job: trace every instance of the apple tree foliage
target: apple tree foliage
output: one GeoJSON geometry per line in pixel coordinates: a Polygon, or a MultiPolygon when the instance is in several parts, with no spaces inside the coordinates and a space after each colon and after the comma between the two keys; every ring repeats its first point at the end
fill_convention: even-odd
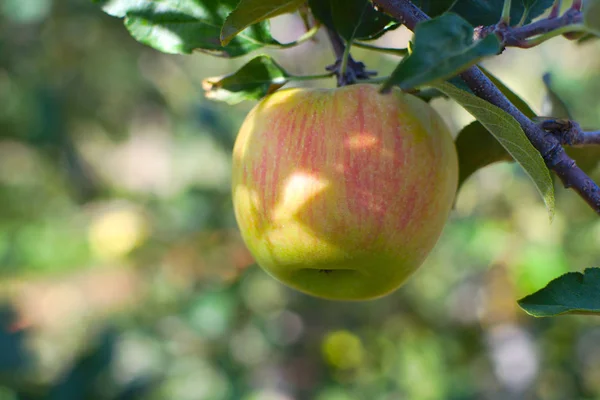
{"type": "MultiPolygon", "coordinates": [[[[518,163],[538,190],[552,220],[554,212],[554,183],[543,155],[535,148],[515,117],[474,94],[458,75],[486,58],[498,56],[506,46],[531,47],[562,34],[578,43],[596,39],[600,32],[600,0],[575,1],[563,16],[559,16],[561,2],[552,0],[493,0],[489,1],[421,0],[410,1],[323,0],[93,0],[108,14],[122,19],[131,36],[140,42],[164,53],[187,54],[198,51],[221,57],[232,58],[254,53],[254,57],[237,71],[218,77],[206,79],[203,84],[208,98],[233,104],[246,100],[257,100],[292,81],[332,77],[336,73],[346,73],[347,63],[365,67],[352,59],[349,51],[337,55],[338,63],[319,76],[296,76],[288,72],[271,56],[259,53],[265,49],[286,49],[310,39],[320,29],[327,29],[337,54],[354,46],[404,55],[390,76],[371,79],[381,84],[382,91],[397,86],[427,100],[439,96],[450,97],[475,117],[476,121],[465,127],[456,138],[460,169],[459,186],[480,168],[501,161],[518,163]],[[431,18],[417,24],[408,49],[378,48],[367,43],[401,26],[403,21],[393,17],[386,7],[394,3],[415,6],[431,18]],[[271,36],[269,19],[285,13],[295,13],[305,22],[306,33],[292,42],[282,43],[271,36]]],[[[584,273],[571,273],[558,277],[545,288],[519,301],[519,305],[529,314],[542,317],[571,313],[600,314],[600,269],[589,266],[573,266],[578,269],[589,267],[584,273]]],[[[541,120],[525,102],[494,76],[483,69],[484,74],[520,112],[533,121],[541,120]]],[[[545,76],[545,83],[553,104],[553,118],[569,118],[569,114],[553,91],[550,76],[545,76]]],[[[597,156],[598,139],[583,151],[588,157],[577,158],[574,150],[567,148],[584,171],[591,165],[584,160],[597,156]]],[[[590,186],[587,190],[596,191],[598,186],[590,186]]]]}

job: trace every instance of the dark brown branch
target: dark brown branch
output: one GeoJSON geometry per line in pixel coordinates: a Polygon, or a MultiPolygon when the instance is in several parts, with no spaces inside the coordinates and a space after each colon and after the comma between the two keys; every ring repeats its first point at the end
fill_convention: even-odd
{"type": "Polygon", "coordinates": [[[600,131],[585,132],[576,121],[558,119],[550,119],[540,123],[540,127],[545,130],[550,132],[556,136],[562,145],[576,146],[595,145],[600,145],[600,131]]]}
{"type": "Polygon", "coordinates": [[[510,35],[518,39],[525,39],[537,35],[546,33],[568,25],[580,23],[584,20],[581,12],[574,10],[569,10],[560,17],[549,19],[543,19],[521,27],[510,28],[510,35]]]}
{"type": "MultiPolygon", "coordinates": [[[[507,112],[516,119],[533,145],[540,153],[549,169],[553,170],[567,188],[571,188],[579,194],[592,208],[596,213],[600,214],[600,189],[596,183],[587,176],[565,152],[559,140],[553,135],[545,131],[528,118],[508,100],[496,86],[475,65],[459,75],[474,93],[474,94],[507,112]]],[[[413,31],[418,23],[430,18],[409,0],[374,0],[375,3],[404,24],[413,31]]]]}
{"type": "Polygon", "coordinates": [[[418,23],[430,19],[430,17],[419,8],[415,6],[412,2],[403,0],[375,0],[372,2],[385,10],[391,15],[406,26],[408,28],[413,31],[418,23]]]}
{"type": "Polygon", "coordinates": [[[553,15],[554,7],[550,16],[546,18],[521,27],[514,27],[503,24],[481,27],[476,28],[475,38],[480,39],[490,34],[496,34],[504,47],[514,47],[529,48],[542,42],[527,40],[540,35],[544,35],[568,26],[573,25],[581,24],[583,20],[583,16],[580,10],[570,8],[563,16],[553,15]]]}
{"type": "Polygon", "coordinates": [[[600,131],[594,131],[592,132],[582,132],[581,135],[581,139],[579,143],[575,143],[575,145],[600,145],[600,131]]]}
{"type": "Polygon", "coordinates": [[[550,13],[548,17],[550,19],[557,18],[560,12],[561,7],[562,3],[562,0],[555,0],[552,8],[550,13]]]}
{"type": "Polygon", "coordinates": [[[515,28],[506,26],[497,30],[496,33],[499,34],[501,40],[504,46],[508,46],[521,47],[526,41],[526,39],[539,35],[545,34],[570,25],[577,24],[581,24],[583,20],[583,16],[581,12],[574,9],[570,9],[560,17],[550,18],[543,19],[524,26],[515,28]]]}
{"type": "Polygon", "coordinates": [[[341,60],[345,51],[345,45],[342,40],[338,33],[334,30],[328,27],[326,30],[329,39],[331,43],[337,60],[341,60]]]}

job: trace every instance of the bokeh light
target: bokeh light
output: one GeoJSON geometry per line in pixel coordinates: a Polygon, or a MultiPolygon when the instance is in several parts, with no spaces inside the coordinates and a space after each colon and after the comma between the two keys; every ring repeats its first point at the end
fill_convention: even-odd
{"type": "MultiPolygon", "coordinates": [[[[107,16],[92,1],[4,0],[0,2],[0,333],[0,400],[34,399],[263,400],[534,399],[600,399],[600,332],[595,319],[575,315],[539,321],[523,314],[515,300],[544,286],[559,274],[600,265],[600,221],[576,194],[557,185],[557,212],[552,224],[534,187],[518,165],[498,163],[477,172],[464,183],[447,226],[430,258],[398,292],[374,301],[358,303],[331,302],[306,296],[281,284],[256,266],[237,231],[230,198],[231,152],[238,128],[254,102],[230,106],[203,98],[202,79],[235,71],[252,56],[224,60],[200,53],[184,56],[162,54],[133,40],[119,20],[107,16]]],[[[553,113],[541,78],[551,72],[554,87],[584,127],[600,129],[600,42],[579,45],[560,37],[532,50],[509,49],[483,64],[540,113],[553,113]]],[[[325,33],[289,51],[266,51],[292,74],[320,74],[334,59],[325,33]]],[[[442,114],[455,135],[474,118],[451,101],[437,98],[432,103],[442,114]]],[[[384,76],[392,71],[399,58],[353,48],[353,56],[384,76]]],[[[304,31],[298,16],[280,16],[272,22],[274,37],[288,43],[304,31]]],[[[411,34],[402,27],[376,41],[383,46],[403,47],[411,34]]],[[[598,182],[600,178],[599,152],[578,159],[598,182]]],[[[293,84],[333,88],[333,80],[293,84]]],[[[369,138],[354,138],[352,146],[369,146],[369,138]]],[[[304,175],[289,184],[302,186],[304,175]]]]}

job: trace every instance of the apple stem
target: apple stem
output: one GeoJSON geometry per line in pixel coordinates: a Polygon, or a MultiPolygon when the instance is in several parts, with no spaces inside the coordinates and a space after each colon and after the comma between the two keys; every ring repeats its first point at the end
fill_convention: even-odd
{"type": "Polygon", "coordinates": [[[351,41],[347,41],[341,60],[340,71],[341,75],[344,76],[347,74],[349,58],[350,58],[351,41]]]}
{"type": "Polygon", "coordinates": [[[367,80],[376,75],[377,71],[372,71],[366,70],[365,64],[359,61],[355,61],[350,54],[350,44],[345,45],[339,34],[334,30],[328,27],[326,31],[332,44],[333,49],[336,57],[336,62],[325,68],[337,76],[337,86],[340,87],[356,83],[359,80],[367,80]]]}

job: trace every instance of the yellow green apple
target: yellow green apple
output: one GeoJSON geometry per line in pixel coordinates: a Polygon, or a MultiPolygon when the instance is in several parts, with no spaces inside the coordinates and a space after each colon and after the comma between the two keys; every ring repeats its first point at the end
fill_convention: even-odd
{"type": "Polygon", "coordinates": [[[242,125],[234,147],[233,160],[232,191],[235,214],[244,241],[259,266],[278,280],[302,292],[324,298],[340,300],[362,300],[380,297],[399,288],[423,262],[438,240],[452,207],[457,185],[457,156],[453,140],[445,123],[434,109],[419,98],[396,89],[388,94],[380,94],[376,85],[356,84],[334,89],[285,89],[269,95],[253,108],[242,125]]]}

